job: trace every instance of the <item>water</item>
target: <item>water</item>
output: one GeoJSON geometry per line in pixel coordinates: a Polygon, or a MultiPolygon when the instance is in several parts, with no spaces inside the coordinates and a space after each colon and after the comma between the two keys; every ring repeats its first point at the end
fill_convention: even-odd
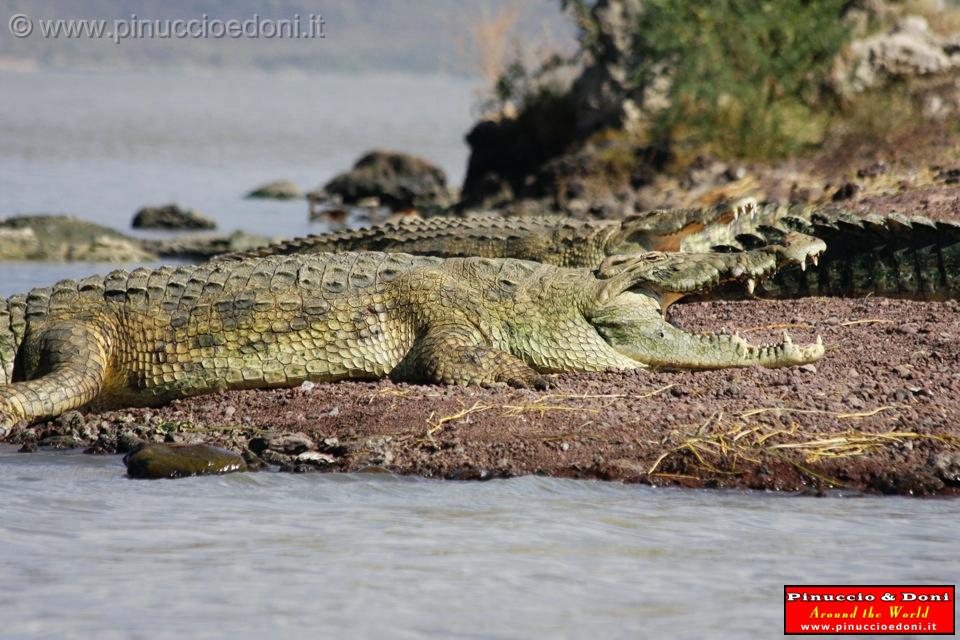
{"type": "MultiPolygon", "coordinates": [[[[783,583],[955,583],[960,573],[956,535],[960,501],[887,498],[814,499],[754,493],[665,490],[534,477],[484,483],[448,483],[374,475],[292,475],[267,473],[155,482],[126,481],[119,458],[64,453],[18,454],[0,445],[0,638],[438,637],[493,638],[566,637],[770,638],[781,635],[783,583]]],[[[0,73],[0,213],[68,212],[124,230],[137,207],[174,200],[212,215],[226,231],[240,228],[269,235],[296,235],[325,229],[307,222],[305,204],[244,201],[243,192],[273,178],[290,178],[309,189],[321,184],[369,148],[385,147],[418,153],[440,164],[458,185],[467,159],[462,135],[470,126],[473,82],[448,78],[243,74],[0,73]]],[[[0,296],[109,269],[104,264],[0,264],[0,296]]]]}
{"type": "MultiPolygon", "coordinates": [[[[243,199],[245,192],[277,178],[289,178],[306,190],[315,188],[351,166],[362,153],[377,147],[418,154],[444,168],[452,187],[462,182],[469,151],[463,137],[472,125],[477,81],[445,76],[359,76],[254,72],[60,72],[18,73],[0,70],[0,216],[33,213],[68,213],[133,234],[129,222],[139,207],[174,202],[197,209],[217,221],[221,231],[244,230],[269,237],[294,236],[328,231],[326,223],[308,221],[306,201],[281,202],[243,199]]],[[[7,296],[68,277],[77,278],[108,270],[103,264],[0,263],[0,296],[7,296]]]]}
{"type": "Polygon", "coordinates": [[[126,231],[133,215],[141,206],[175,201],[213,217],[226,232],[238,229],[269,235],[298,235],[323,229],[308,222],[305,202],[244,201],[243,194],[264,182],[287,177],[305,189],[313,189],[350,166],[362,153],[377,147],[419,154],[442,167],[455,187],[462,181],[469,152],[463,137],[473,123],[474,80],[441,76],[342,76],[298,73],[222,72],[179,74],[168,72],[122,72],[100,73],[61,72],[19,73],[0,71],[0,216],[18,213],[70,213],[126,231]]]}
{"type": "Polygon", "coordinates": [[[72,453],[16,454],[8,447],[0,453],[0,494],[5,502],[0,527],[0,611],[6,611],[3,637],[179,638],[342,637],[453,637],[486,638],[569,637],[771,638],[782,631],[782,585],[786,583],[954,583],[960,574],[955,523],[960,520],[960,501],[895,498],[802,498],[759,493],[668,490],[615,484],[530,477],[484,483],[441,482],[376,475],[297,475],[265,473],[154,482],[125,480],[119,457],[95,457],[72,453]]]}

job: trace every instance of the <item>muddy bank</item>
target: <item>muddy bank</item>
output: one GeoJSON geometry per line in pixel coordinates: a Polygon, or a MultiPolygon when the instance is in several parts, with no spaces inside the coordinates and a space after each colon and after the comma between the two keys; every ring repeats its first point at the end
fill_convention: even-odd
{"type": "Polygon", "coordinates": [[[180,401],[159,409],[128,410],[85,416],[73,412],[53,423],[13,431],[7,439],[30,450],[36,445],[87,447],[91,453],[125,452],[142,440],[158,442],[205,442],[243,453],[249,465],[269,464],[291,471],[343,471],[378,470],[440,478],[477,479],[533,474],[698,487],[733,487],[810,492],[837,486],[871,493],[960,494],[960,304],[811,298],[803,300],[699,303],[675,306],[674,321],[686,327],[737,329],[754,342],[772,341],[784,327],[800,342],[822,335],[828,347],[826,358],[814,366],[777,370],[752,369],[705,372],[636,372],[557,376],[557,388],[544,392],[400,385],[389,382],[320,384],[287,390],[230,392],[180,401]]]}

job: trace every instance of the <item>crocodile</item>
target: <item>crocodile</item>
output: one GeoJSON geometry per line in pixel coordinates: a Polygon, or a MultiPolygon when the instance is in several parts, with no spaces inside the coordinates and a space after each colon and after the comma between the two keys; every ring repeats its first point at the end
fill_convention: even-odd
{"type": "Polygon", "coordinates": [[[960,299],[960,223],[891,214],[886,216],[825,213],[813,207],[759,206],[748,199],[735,205],[704,208],[658,210],[631,215],[621,220],[584,220],[555,216],[507,218],[494,214],[405,220],[367,228],[299,238],[217,258],[227,261],[265,255],[362,250],[394,251],[448,257],[472,255],[529,259],[564,266],[596,268],[609,256],[649,251],[726,252],[753,249],[780,242],[789,233],[800,232],[825,241],[827,249],[820,264],[808,266],[798,259],[794,267],[780,270],[754,291],[754,287],[727,287],[715,293],[715,297],[742,297],[745,292],[762,297],[782,298],[812,295],[857,297],[867,295],[928,300],[960,299]]]}
{"type": "Polygon", "coordinates": [[[777,345],[751,345],[737,335],[697,334],[673,326],[664,317],[664,307],[678,296],[698,292],[730,280],[765,277],[800,255],[807,261],[822,248],[797,236],[784,244],[738,253],[687,254],[656,252],[607,258],[597,269],[562,267],[517,259],[448,258],[377,252],[283,255],[195,265],[118,271],[77,281],[69,280],[7,299],[0,311],[0,425],[47,419],[76,408],[102,409],[163,404],[173,399],[228,389],[296,386],[306,381],[390,378],[415,382],[543,388],[550,383],[546,375],[557,372],[619,370],[650,366],[671,368],[776,367],[809,363],[823,356],[822,341],[800,347],[786,334],[777,345]]]}

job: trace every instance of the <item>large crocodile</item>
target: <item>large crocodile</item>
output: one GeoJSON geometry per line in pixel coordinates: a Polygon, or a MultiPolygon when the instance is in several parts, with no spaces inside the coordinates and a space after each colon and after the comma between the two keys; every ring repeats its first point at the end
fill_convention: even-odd
{"type": "MultiPolygon", "coordinates": [[[[933,300],[960,298],[960,223],[891,214],[885,217],[822,212],[810,207],[756,206],[748,202],[732,207],[660,210],[631,215],[622,220],[581,220],[557,216],[506,218],[494,214],[460,218],[443,217],[409,220],[367,228],[299,238],[236,254],[228,254],[217,259],[239,259],[266,255],[364,250],[392,251],[448,257],[472,255],[529,259],[557,265],[595,268],[608,257],[652,250],[693,252],[736,251],[779,242],[788,232],[800,232],[825,240],[827,248],[818,267],[784,269],[763,283],[756,293],[766,297],[795,297],[808,295],[879,296],[933,300]]],[[[726,297],[743,293],[742,287],[721,292],[726,297]]]]}
{"type": "Polygon", "coordinates": [[[662,308],[678,295],[698,292],[728,280],[765,277],[798,255],[805,261],[823,248],[800,238],[785,245],[734,254],[672,254],[656,252],[608,259],[598,269],[568,268],[510,259],[466,258],[451,259],[370,252],[281,256],[152,270],[119,271],[78,281],[69,280],[8,299],[0,308],[0,425],[44,419],[78,407],[105,408],[162,404],[172,399],[226,389],[293,386],[308,380],[371,379],[389,375],[399,380],[488,385],[543,386],[551,372],[612,370],[642,367],[711,368],[757,365],[775,367],[806,363],[822,357],[822,343],[798,347],[786,335],[778,345],[752,346],[738,336],[688,333],[666,322],[662,308]]]}

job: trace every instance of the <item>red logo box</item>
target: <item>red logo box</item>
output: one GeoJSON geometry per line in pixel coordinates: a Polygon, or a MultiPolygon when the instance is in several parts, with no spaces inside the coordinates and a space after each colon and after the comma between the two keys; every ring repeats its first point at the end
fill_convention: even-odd
{"type": "Polygon", "coordinates": [[[955,635],[956,587],[951,585],[784,585],[784,635],[848,635],[852,634],[875,635],[955,635]]]}

